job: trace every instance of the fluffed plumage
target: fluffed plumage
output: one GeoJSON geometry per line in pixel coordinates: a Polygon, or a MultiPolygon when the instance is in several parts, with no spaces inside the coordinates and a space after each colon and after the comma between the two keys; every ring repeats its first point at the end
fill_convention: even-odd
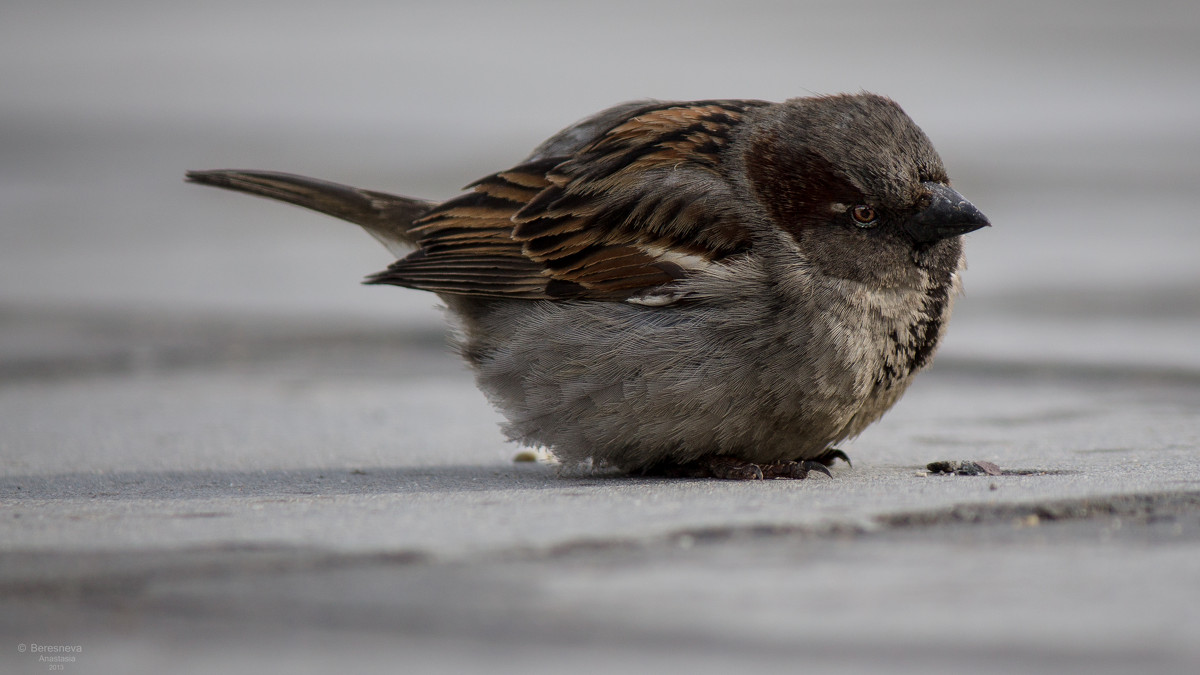
{"type": "Polygon", "coordinates": [[[892,406],[934,353],[950,314],[963,262],[961,235],[988,224],[985,217],[951,187],[943,164],[926,136],[892,100],[863,94],[794,99],[777,104],[760,101],[634,102],[609,109],[555,134],[516,167],[477,180],[463,195],[438,204],[278,173],[233,170],[189,172],[189,180],[280,199],[358,223],[402,258],[368,281],[436,291],[461,322],[460,348],[490,400],[508,418],[507,433],[513,440],[547,447],[567,463],[589,460],[634,472],[698,468],[723,477],[798,476],[840,454],[832,445],[859,433],[892,406]]]}

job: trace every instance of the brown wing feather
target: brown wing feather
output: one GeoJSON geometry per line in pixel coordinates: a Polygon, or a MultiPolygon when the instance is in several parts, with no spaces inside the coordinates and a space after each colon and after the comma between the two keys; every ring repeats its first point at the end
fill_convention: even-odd
{"type": "Polygon", "coordinates": [[[468,186],[472,191],[441,204],[415,223],[409,234],[417,239],[418,249],[370,280],[374,283],[395,284],[446,293],[488,297],[624,299],[641,290],[671,282],[685,273],[678,261],[710,261],[745,249],[749,237],[733,210],[729,187],[719,173],[720,154],[746,110],[766,104],[758,101],[711,101],[663,105],[619,121],[571,156],[544,158],[492,175],[468,186]]]}

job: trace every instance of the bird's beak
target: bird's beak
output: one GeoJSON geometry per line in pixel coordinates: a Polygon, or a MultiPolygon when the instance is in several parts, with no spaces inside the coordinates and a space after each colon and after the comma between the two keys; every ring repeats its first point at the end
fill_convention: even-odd
{"type": "Polygon", "coordinates": [[[927,182],[923,184],[929,191],[933,201],[928,206],[915,214],[906,225],[906,230],[916,243],[931,243],[947,238],[964,234],[990,225],[989,221],[978,209],[955,190],[939,183],[927,182]]]}

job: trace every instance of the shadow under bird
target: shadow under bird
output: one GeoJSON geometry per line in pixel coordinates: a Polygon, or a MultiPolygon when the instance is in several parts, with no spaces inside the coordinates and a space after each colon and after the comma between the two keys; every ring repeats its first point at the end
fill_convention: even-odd
{"type": "Polygon", "coordinates": [[[609,108],[551,136],[518,165],[478,180],[461,195],[439,204],[282,173],[241,170],[191,171],[188,180],[290,202],[359,224],[400,258],[368,281],[436,292],[459,323],[458,349],[476,373],[479,386],[507,420],[504,431],[514,441],[547,448],[565,463],[588,462],[629,472],[742,479],[803,477],[846,457],[834,444],[858,434],[890,408],[930,360],[945,330],[964,266],[962,235],[989,224],[984,215],[952,188],[939,155],[921,129],[891,99],[868,93],[798,98],[779,103],[752,100],[640,101],[609,108]]]}

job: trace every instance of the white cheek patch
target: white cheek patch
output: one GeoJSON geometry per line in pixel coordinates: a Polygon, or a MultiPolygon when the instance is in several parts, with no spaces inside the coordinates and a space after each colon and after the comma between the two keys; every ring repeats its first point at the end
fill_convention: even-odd
{"type": "Polygon", "coordinates": [[[840,203],[832,203],[830,206],[830,211],[834,213],[844,213],[850,208],[849,205],[840,203]]]}

